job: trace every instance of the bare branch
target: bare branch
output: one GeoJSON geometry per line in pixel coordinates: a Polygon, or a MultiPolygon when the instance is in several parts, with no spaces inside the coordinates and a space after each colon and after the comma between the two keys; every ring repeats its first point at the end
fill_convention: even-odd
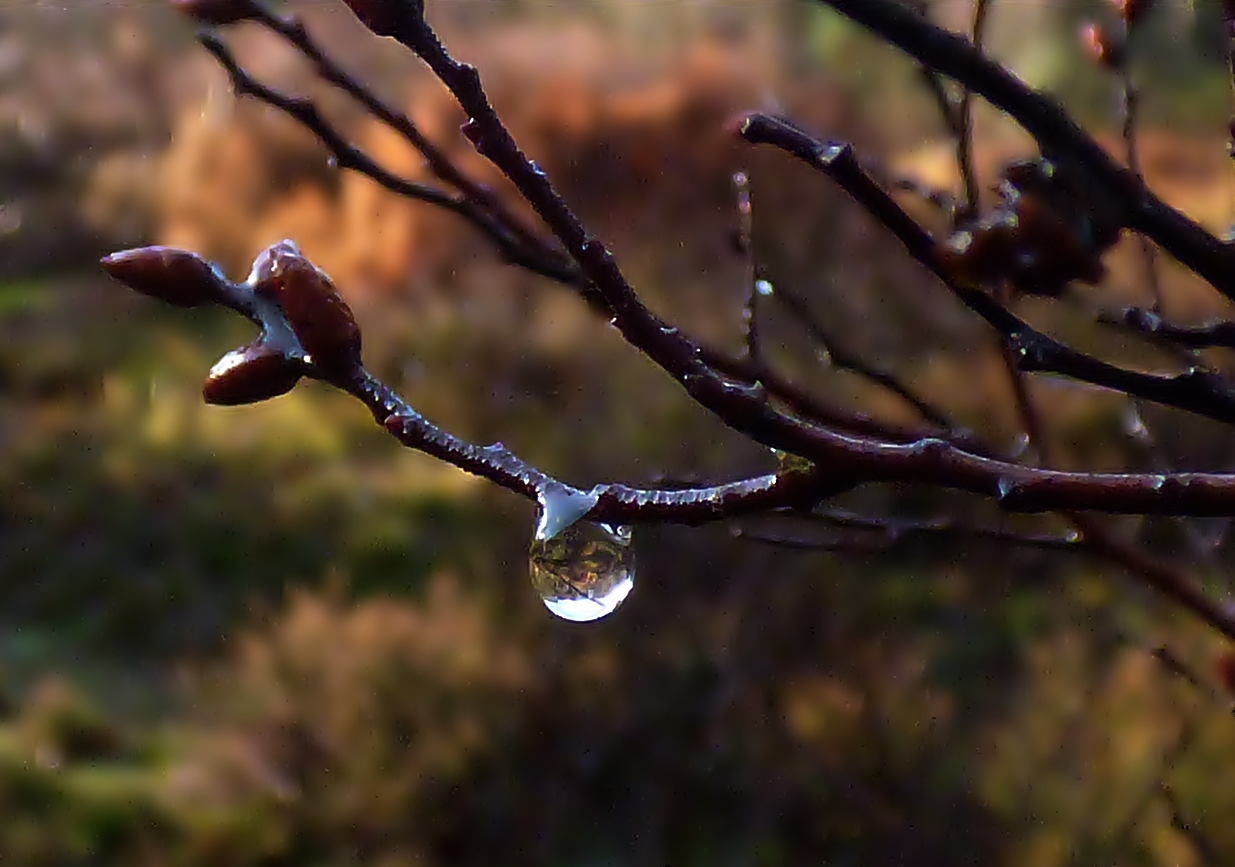
{"type": "Polygon", "coordinates": [[[1148,235],[1175,258],[1202,277],[1224,296],[1235,300],[1235,250],[1153,194],[1132,172],[1117,163],[1069,117],[1056,101],[1029,88],[1011,72],[981,54],[969,40],[938,27],[893,0],[818,0],[873,32],[927,66],[961,83],[1012,117],[1038,141],[1044,151],[1075,160],[1126,216],[1128,227],[1148,235]]]}
{"type": "Polygon", "coordinates": [[[966,307],[979,315],[1001,335],[1014,352],[1018,371],[1060,374],[1228,423],[1235,422],[1235,389],[1212,371],[1195,368],[1179,375],[1161,376],[1126,370],[1077,351],[1037,331],[980,288],[957,284],[940,258],[937,242],[884,191],[862,168],[849,145],[818,140],[788,120],[755,113],[744,116],[738,127],[741,135],[751,143],[777,146],[828,176],[894,234],[913,258],[937,275],[966,307]]]}
{"type": "Polygon", "coordinates": [[[326,275],[301,255],[293,243],[285,240],[260,253],[245,284],[232,283],[194,254],[168,248],[144,248],[111,255],[102,264],[117,279],[138,290],[184,306],[215,303],[241,314],[258,326],[261,335],[252,346],[230,353],[212,370],[206,389],[207,400],[218,403],[251,403],[287,392],[301,377],[324,381],[359,399],[398,441],[542,504],[554,498],[592,503],[580,512],[595,521],[625,523],[652,521],[694,524],[777,508],[809,506],[824,496],[852,487],[852,482],[837,483],[840,476],[796,472],[763,475],[733,483],[696,488],[639,489],[619,484],[602,485],[585,490],[570,486],[529,465],[500,443],[478,447],[438,428],[367,371],[360,360],[360,334],[351,312],[326,275]]]}

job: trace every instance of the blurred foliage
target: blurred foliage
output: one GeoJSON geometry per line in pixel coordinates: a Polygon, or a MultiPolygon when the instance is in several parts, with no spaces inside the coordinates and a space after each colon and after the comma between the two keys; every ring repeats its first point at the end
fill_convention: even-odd
{"type": "MultiPolygon", "coordinates": [[[[718,425],[564,291],[508,269],[454,220],[330,169],[319,147],[277,116],[233,99],[166,9],[83,2],[0,6],[1,252],[0,357],[0,864],[162,867],[690,864],[1201,864],[1195,840],[1175,827],[1156,786],[1166,779],[1195,829],[1223,853],[1235,852],[1230,774],[1235,725],[1220,705],[1156,663],[1146,650],[1162,641],[1205,675],[1216,641],[1117,572],[1082,557],[933,542],[862,557],[757,547],[718,528],[639,528],[636,591],[614,617],[587,626],[551,620],[527,583],[531,505],[394,444],[357,405],[312,384],[260,407],[204,408],[199,383],[214,359],[248,338],[247,325],[207,312],[170,311],[128,295],[82,264],[108,247],[159,240],[191,245],[239,275],[260,246],[290,235],[336,276],[365,326],[367,363],[435,421],[478,442],[498,440],[570,481],[723,478],[774,465],[772,457],[718,425]]],[[[757,251],[773,282],[805,293],[835,336],[899,373],[964,423],[1005,443],[1017,434],[1009,394],[983,334],[822,178],[772,153],[745,151],[716,131],[727,114],[774,97],[790,113],[938,186],[956,185],[950,150],[907,62],[811,6],[753,4],[586,4],[569,13],[549,4],[505,3],[482,19],[463,1],[441,12],[453,44],[494,82],[494,101],[573,206],[608,240],[649,304],[719,346],[738,346],[744,265],[729,249],[735,170],[753,177],[757,251]]],[[[1182,135],[1158,124],[1211,114],[1219,79],[1212,50],[1171,69],[1142,152],[1155,189],[1211,226],[1230,222],[1229,165],[1215,134],[1182,135]]],[[[457,112],[407,60],[368,39],[335,8],[305,4],[311,30],[476,172],[488,171],[457,139],[457,112]]],[[[1066,461],[1114,468],[1146,464],[1119,398],[1042,378],[1032,385],[1066,461]]],[[[1000,3],[992,48],[1109,124],[1111,84],[1080,68],[1065,7],[1032,4],[1052,61],[1012,55],[1020,22],[1000,3]]],[[[1073,304],[1143,300],[1134,249],[1114,253],[1109,284],[1079,301],[1025,305],[1026,317],[1110,359],[1155,367],[1173,363],[1135,340],[1078,324],[1073,304]]],[[[875,414],[910,419],[907,408],[824,363],[793,321],[770,309],[765,331],[777,365],[819,396],[875,414]]],[[[424,168],[401,144],[309,84],[297,60],[248,30],[234,37],[245,62],[271,82],[314,95],[378,159],[415,178],[424,168]]],[[[1226,522],[1127,521],[1115,526],[1192,564],[1217,593],[1228,592],[1226,522]]],[[[1233,467],[1230,439],[1206,423],[1143,407],[1162,459],[1178,466],[1233,467]]],[[[950,512],[993,521],[990,507],[965,497],[873,487],[841,504],[908,516],[950,512]]],[[[1190,321],[1225,311],[1202,286],[1164,265],[1172,314],[1190,321]]],[[[985,178],[1025,142],[1004,136],[988,114],[978,158],[985,178]]],[[[1160,51],[1187,32],[1162,25],[1160,51]]]]}

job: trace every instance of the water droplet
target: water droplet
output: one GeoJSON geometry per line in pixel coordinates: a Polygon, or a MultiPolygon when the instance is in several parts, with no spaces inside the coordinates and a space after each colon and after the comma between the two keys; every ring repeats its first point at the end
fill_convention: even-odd
{"type": "Polygon", "coordinates": [[[337,157],[333,154],[327,157],[327,167],[330,169],[339,169],[339,162],[337,157]]]}
{"type": "Polygon", "coordinates": [[[540,507],[535,535],[536,541],[550,541],[579,520],[591,510],[599,500],[599,490],[583,491],[563,485],[546,487],[539,495],[540,507]]]}
{"type": "Polygon", "coordinates": [[[1017,489],[1017,485],[1012,479],[1006,478],[1000,478],[997,483],[998,498],[1001,500],[1005,499],[1013,495],[1017,489]]]}
{"type": "Polygon", "coordinates": [[[532,584],[551,613],[564,619],[579,622],[593,621],[612,613],[626,598],[634,587],[635,563],[630,528],[589,522],[575,522],[550,539],[542,539],[538,533],[531,545],[529,555],[532,584]]]}
{"type": "Polygon", "coordinates": [[[755,289],[758,295],[766,297],[774,294],[774,287],[772,283],[765,279],[758,279],[755,283],[755,289]]]}
{"type": "Polygon", "coordinates": [[[1168,478],[1163,475],[1155,475],[1150,480],[1150,488],[1155,491],[1161,491],[1166,485],[1168,478]]]}

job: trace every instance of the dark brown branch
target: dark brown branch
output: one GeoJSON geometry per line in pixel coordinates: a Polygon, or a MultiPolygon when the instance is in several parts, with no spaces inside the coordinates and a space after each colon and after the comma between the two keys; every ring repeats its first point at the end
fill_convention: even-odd
{"type": "MultiPolygon", "coordinates": [[[[254,19],[287,39],[318,67],[324,78],[342,88],[422,151],[431,168],[441,179],[463,189],[461,197],[395,177],[349,145],[325,121],[313,105],[265,87],[246,73],[223,43],[208,33],[199,38],[230,74],[235,91],[250,95],[288,114],[312,132],[333,152],[338,166],[364,174],[391,191],[418,200],[437,203],[467,218],[490,239],[508,262],[576,289],[589,304],[607,317],[609,311],[603,300],[588,287],[576,265],[528,230],[522,230],[495,205],[477,209],[474,204],[491,201],[487,190],[471,183],[402,116],[393,111],[333,63],[309,40],[303,26],[293,20],[276,16],[254,2],[254,19]]],[[[965,432],[947,432],[895,424],[829,406],[784,379],[759,358],[736,359],[702,346],[698,353],[705,363],[724,375],[752,385],[759,383],[796,413],[849,433],[906,443],[937,434],[959,447],[980,454],[992,454],[980,439],[965,432]]]]}
{"type": "MultiPolygon", "coordinates": [[[[220,289],[217,274],[209,282],[225,303],[256,321],[264,333],[250,354],[217,369],[219,378],[235,377],[236,370],[275,370],[276,379],[220,393],[232,401],[260,399],[288,390],[301,375],[320,378],[355,394],[401,440],[539,501],[547,512],[556,501],[566,501],[577,514],[598,520],[715,520],[751,505],[760,511],[811,504],[863,481],[896,481],[938,485],[994,496],[1006,508],[1094,508],[1121,511],[1140,498],[1152,504],[1138,514],[1174,508],[1235,510],[1235,476],[1188,474],[1170,476],[1047,472],[966,452],[937,437],[902,444],[850,436],[775,408],[767,389],[755,381],[733,381],[705,361],[703,349],[650,312],[639,300],[603,245],[588,235],[536,165],[524,156],[488,102],[475,69],[452,59],[423,19],[420,5],[394,0],[350,1],[367,23],[415,51],[452,92],[471,118],[463,130],[479,151],[502,170],[579,265],[582,277],[574,284],[594,306],[605,310],[626,339],[679,381],[691,397],[732,427],[771,447],[809,459],[819,470],[761,477],[725,486],[691,491],[638,491],[620,486],[603,486],[586,491],[565,486],[529,467],[501,446],[477,447],[438,430],[373,379],[360,366],[358,332],[346,365],[306,346],[316,326],[313,319],[296,322],[285,305],[277,318],[257,287],[220,289]],[[270,342],[290,332],[292,343],[270,342]]],[[[1017,327],[1000,329],[1026,359],[1039,364],[1042,347],[1030,338],[1042,338],[996,303],[984,316],[1017,327]]],[[[906,223],[931,240],[877,185],[869,184],[886,202],[874,197],[872,211],[895,231],[906,223]]],[[[1194,610],[1224,633],[1235,636],[1235,621],[1203,603],[1194,603],[1194,610]]],[[[146,283],[143,290],[170,299],[171,289],[146,283]]],[[[130,261],[112,258],[107,263],[114,273],[130,261]]],[[[981,309],[983,292],[965,302],[981,309]]],[[[841,147],[830,159],[843,157],[852,153],[841,147]]]]}
{"type": "MultiPolygon", "coordinates": [[[[781,449],[857,479],[935,484],[995,496],[1004,508],[1049,511],[1068,507],[1140,514],[1179,510],[1181,501],[1223,514],[1232,507],[1225,499],[1235,493],[1235,477],[1214,474],[1142,475],[1069,473],[1036,470],[962,452],[940,438],[901,445],[857,439],[778,412],[768,403],[766,390],[724,380],[701,361],[696,345],[650,312],[636,296],[604,245],[590,236],[554,190],[546,175],[522,153],[490,104],[474,67],[454,61],[422,16],[394,3],[396,10],[384,31],[415,52],[453,93],[470,117],[464,131],[484,156],[501,169],[579,263],[581,268],[614,313],[614,323],[630,343],[676,378],[693,398],[736,430],[769,447],[781,449]]],[[[875,202],[876,215],[895,230],[908,223],[924,242],[930,237],[876,187],[882,199],[875,202]]],[[[1025,344],[1020,347],[1021,357],[1038,366],[1049,356],[1041,346],[1025,344]]],[[[996,304],[994,308],[1020,328],[1025,325],[996,304]]],[[[1235,636],[1235,619],[1227,618],[1225,629],[1235,636]]],[[[1120,379],[1130,374],[1107,365],[1120,379]]],[[[847,151],[837,147],[833,159],[847,151]]],[[[1062,352],[1072,352],[1050,340],[1062,352]]],[[[1150,376],[1149,381],[1171,382],[1150,376]]]]}
{"type": "MultiPolygon", "coordinates": [[[[528,246],[520,242],[508,223],[473,205],[474,187],[465,187],[464,195],[450,194],[393,176],[346,142],[311,103],[281,94],[251,78],[222,42],[209,33],[198,38],[225,68],[237,93],[248,94],[284,112],[314,133],[333,154],[339,167],[360,172],[396,194],[440,205],[468,219],[493,242],[508,262],[574,288],[603,315],[609,316],[604,300],[590,290],[575,264],[529,234],[528,246]]],[[[759,359],[735,359],[701,346],[699,356],[709,366],[732,378],[752,385],[759,383],[796,413],[854,434],[904,442],[940,434],[959,447],[985,454],[984,444],[973,435],[937,431],[893,424],[828,406],[778,375],[759,359]]],[[[302,27],[263,11],[260,21],[286,37],[322,70],[325,78],[338,84],[368,107],[381,106],[379,116],[420,148],[421,136],[410,123],[387,108],[361,86],[328,61],[306,37],[302,27]]],[[[434,172],[455,186],[463,186],[461,172],[439,167],[434,172]]],[[[422,149],[432,168],[436,161],[447,167],[450,163],[428,144],[422,149]]]]}
{"type": "Polygon", "coordinates": [[[853,485],[852,481],[838,482],[844,475],[797,472],[763,475],[727,484],[685,489],[639,489],[620,484],[600,485],[587,490],[572,487],[529,465],[500,443],[478,447],[435,426],[365,369],[359,360],[360,336],[351,313],[326,276],[302,256],[294,244],[286,240],[263,251],[255,261],[248,281],[238,284],[226,280],[219,271],[191,253],[167,248],[141,248],[104,258],[103,267],[117,279],[138,290],[183,306],[217,303],[244,316],[257,326],[261,336],[250,348],[233,353],[212,372],[207,384],[207,399],[223,403],[251,403],[287,392],[300,377],[323,381],[359,399],[399,442],[538,502],[547,510],[558,504],[596,521],[622,523],[654,521],[694,524],[779,508],[803,508],[853,485]]]}
{"type": "MultiPolygon", "coordinates": [[[[937,437],[900,444],[849,436],[787,416],[778,416],[802,450],[792,451],[821,467],[811,480],[816,492],[824,489],[828,495],[863,482],[900,482],[932,485],[996,497],[1003,508],[1013,511],[1057,511],[1069,508],[1132,514],[1235,515],[1235,474],[1178,473],[1173,475],[1069,472],[1037,469],[966,452],[937,437]]],[[[286,312],[266,301],[253,277],[245,284],[228,284],[214,268],[187,251],[155,247],[117,253],[104,259],[104,267],[117,279],[142,292],[185,306],[215,302],[241,313],[260,327],[264,341],[294,333],[286,312]],[[200,287],[184,282],[185,262],[191,262],[196,272],[188,275],[200,284],[207,274],[209,291],[197,291],[186,301],[186,291],[200,287]]],[[[360,370],[348,368],[345,376],[327,372],[305,361],[298,343],[279,343],[275,348],[299,365],[299,375],[319,378],[354,394],[385,419],[407,420],[407,438],[434,455],[478,473],[513,491],[533,492],[535,473],[521,463],[510,463],[504,454],[466,445],[429,426],[360,370]]],[[[598,520],[631,520],[630,506],[645,507],[660,518],[659,505],[680,506],[676,500],[661,502],[655,494],[646,497],[622,494],[615,488],[614,500],[626,504],[591,516],[598,520]]],[[[302,258],[291,242],[281,242],[260,255],[252,272],[257,275],[269,260],[293,262],[329,285],[328,279],[302,258]]],[[[773,497],[761,503],[761,509],[809,505],[821,498],[796,498],[784,503],[773,497]]],[[[741,403],[752,399],[747,386],[726,386],[725,399],[741,403]]],[[[689,521],[723,518],[706,504],[687,515],[689,521]]],[[[756,487],[770,485],[770,476],[761,476],[756,487]]]]}
{"type": "Polygon", "coordinates": [[[790,121],[761,114],[749,114],[739,124],[740,135],[753,144],[771,144],[791,154],[828,176],[898,238],[912,257],[939,277],[959,300],[993,327],[1013,349],[1019,371],[1055,373],[1112,389],[1223,422],[1235,423],[1235,389],[1213,372],[1197,368],[1178,375],[1162,376],[1126,370],[1075,350],[1034,329],[983,290],[956,284],[940,261],[936,241],[881,188],[862,167],[848,144],[821,141],[790,121]]]}
{"type": "Polygon", "coordinates": [[[1159,199],[1129,170],[1117,163],[1069,117],[1057,101],[1034,91],[999,64],[983,56],[968,39],[938,27],[893,0],[818,0],[868,29],[928,67],[961,83],[1015,119],[1048,153],[1066,156],[1077,162],[1127,216],[1127,226],[1146,235],[1225,296],[1235,300],[1235,249],[1159,199]]]}

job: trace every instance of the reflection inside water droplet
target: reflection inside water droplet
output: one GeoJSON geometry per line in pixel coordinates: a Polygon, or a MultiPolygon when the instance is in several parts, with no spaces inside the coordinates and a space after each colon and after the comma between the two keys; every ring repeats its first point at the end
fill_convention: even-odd
{"type": "Polygon", "coordinates": [[[575,522],[550,539],[534,538],[529,555],[532,584],[551,613],[564,619],[579,622],[593,621],[611,613],[626,599],[633,587],[635,563],[631,528],[588,522],[575,522]]]}

